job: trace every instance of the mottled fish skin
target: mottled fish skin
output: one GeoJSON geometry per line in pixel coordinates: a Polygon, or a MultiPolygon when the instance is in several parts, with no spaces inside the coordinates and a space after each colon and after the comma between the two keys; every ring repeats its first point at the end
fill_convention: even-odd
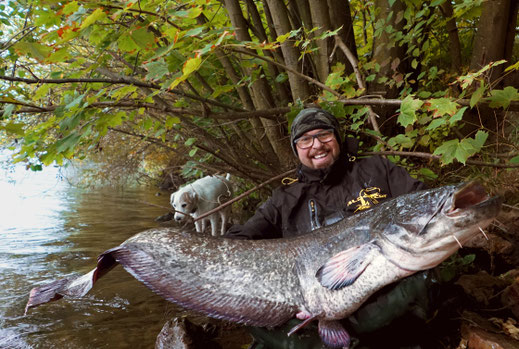
{"type": "Polygon", "coordinates": [[[471,183],[466,185],[448,186],[409,194],[381,203],[373,208],[306,235],[294,238],[256,241],[227,239],[199,235],[172,229],[154,229],[138,234],[100,256],[97,268],[87,275],[70,282],[59,282],[33,289],[26,309],[57,299],[62,295],[84,295],[99,278],[119,263],[136,278],[163,297],[188,309],[198,311],[209,316],[249,325],[269,327],[280,325],[296,315],[319,320],[319,331],[327,345],[333,347],[349,347],[349,336],[336,320],[344,318],[354,312],[372,294],[386,285],[416,272],[434,267],[447,258],[459,248],[458,242],[464,243],[488,225],[499,212],[500,202],[497,198],[489,198],[479,184],[471,183]]]}
{"type": "Polygon", "coordinates": [[[302,301],[298,277],[293,271],[293,265],[297,255],[295,250],[281,240],[276,242],[269,240],[258,241],[252,250],[250,241],[224,239],[177,231],[170,229],[156,229],[139,234],[129,239],[118,248],[109,252],[120,263],[137,279],[165,298],[192,310],[199,311],[213,317],[255,326],[275,326],[283,323],[294,316],[302,301]]]}

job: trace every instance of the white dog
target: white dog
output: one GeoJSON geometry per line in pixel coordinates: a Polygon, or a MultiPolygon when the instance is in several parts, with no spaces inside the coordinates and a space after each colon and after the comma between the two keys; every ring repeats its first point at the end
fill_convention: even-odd
{"type": "MultiPolygon", "coordinates": [[[[226,201],[231,198],[233,194],[231,184],[229,181],[230,176],[228,173],[225,178],[221,176],[206,176],[191,183],[183,186],[176,192],[171,195],[170,201],[175,211],[174,218],[176,221],[181,222],[189,215],[195,219],[207,212],[219,206],[226,201]]],[[[230,216],[230,212],[231,206],[229,205],[215,213],[195,222],[196,232],[204,232],[207,219],[211,224],[211,235],[217,236],[218,223],[220,220],[221,226],[220,231],[223,236],[226,229],[226,224],[230,216]]]]}

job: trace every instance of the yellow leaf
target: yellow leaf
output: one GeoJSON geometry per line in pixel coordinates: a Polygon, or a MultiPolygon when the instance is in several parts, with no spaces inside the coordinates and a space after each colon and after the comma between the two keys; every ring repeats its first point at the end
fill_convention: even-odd
{"type": "Polygon", "coordinates": [[[200,66],[202,62],[202,61],[201,57],[197,57],[189,59],[184,63],[184,65],[182,71],[183,71],[183,75],[187,77],[189,75],[193,72],[197,70],[200,66]]]}
{"type": "Polygon", "coordinates": [[[81,30],[86,28],[102,18],[106,17],[106,13],[100,8],[97,8],[94,12],[87,17],[82,23],[80,27],[81,30]]]}

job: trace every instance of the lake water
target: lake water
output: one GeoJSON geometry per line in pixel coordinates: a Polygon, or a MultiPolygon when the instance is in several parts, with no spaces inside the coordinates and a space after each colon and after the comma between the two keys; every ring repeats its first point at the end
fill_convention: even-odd
{"type": "Polygon", "coordinates": [[[156,337],[163,325],[178,309],[153,293],[134,279],[119,266],[99,281],[91,292],[83,299],[65,299],[33,308],[24,317],[24,309],[30,289],[57,279],[89,271],[95,267],[97,256],[105,250],[114,247],[137,232],[160,225],[153,220],[158,216],[167,213],[165,209],[147,204],[168,206],[168,192],[163,192],[157,197],[158,190],[151,188],[129,189],[103,188],[89,191],[72,186],[60,176],[57,168],[46,168],[41,172],[33,173],[20,166],[10,170],[0,169],[0,348],[153,348],[156,337]]]}

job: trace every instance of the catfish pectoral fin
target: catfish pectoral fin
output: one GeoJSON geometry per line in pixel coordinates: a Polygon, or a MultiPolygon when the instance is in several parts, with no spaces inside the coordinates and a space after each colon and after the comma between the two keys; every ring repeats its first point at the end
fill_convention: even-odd
{"type": "Polygon", "coordinates": [[[322,340],[328,347],[333,348],[349,348],[351,340],[348,333],[342,326],[338,321],[319,320],[318,329],[320,336],[322,340]]]}
{"type": "Polygon", "coordinates": [[[33,288],[30,292],[29,298],[25,308],[25,313],[26,315],[29,309],[50,302],[61,299],[65,296],[76,297],[81,297],[89,292],[95,282],[118,264],[109,254],[110,250],[99,256],[97,267],[88,273],[76,278],[66,278],[55,281],[45,285],[33,288]]]}
{"type": "Polygon", "coordinates": [[[316,318],[319,315],[315,315],[305,319],[305,320],[293,327],[287,334],[287,336],[289,336],[301,329],[303,328],[316,318]]]}
{"type": "Polygon", "coordinates": [[[332,257],[317,271],[316,276],[321,285],[332,290],[337,290],[350,285],[359,277],[369,264],[373,258],[374,253],[371,253],[379,248],[372,243],[368,243],[348,249],[337,254],[332,257]]]}

